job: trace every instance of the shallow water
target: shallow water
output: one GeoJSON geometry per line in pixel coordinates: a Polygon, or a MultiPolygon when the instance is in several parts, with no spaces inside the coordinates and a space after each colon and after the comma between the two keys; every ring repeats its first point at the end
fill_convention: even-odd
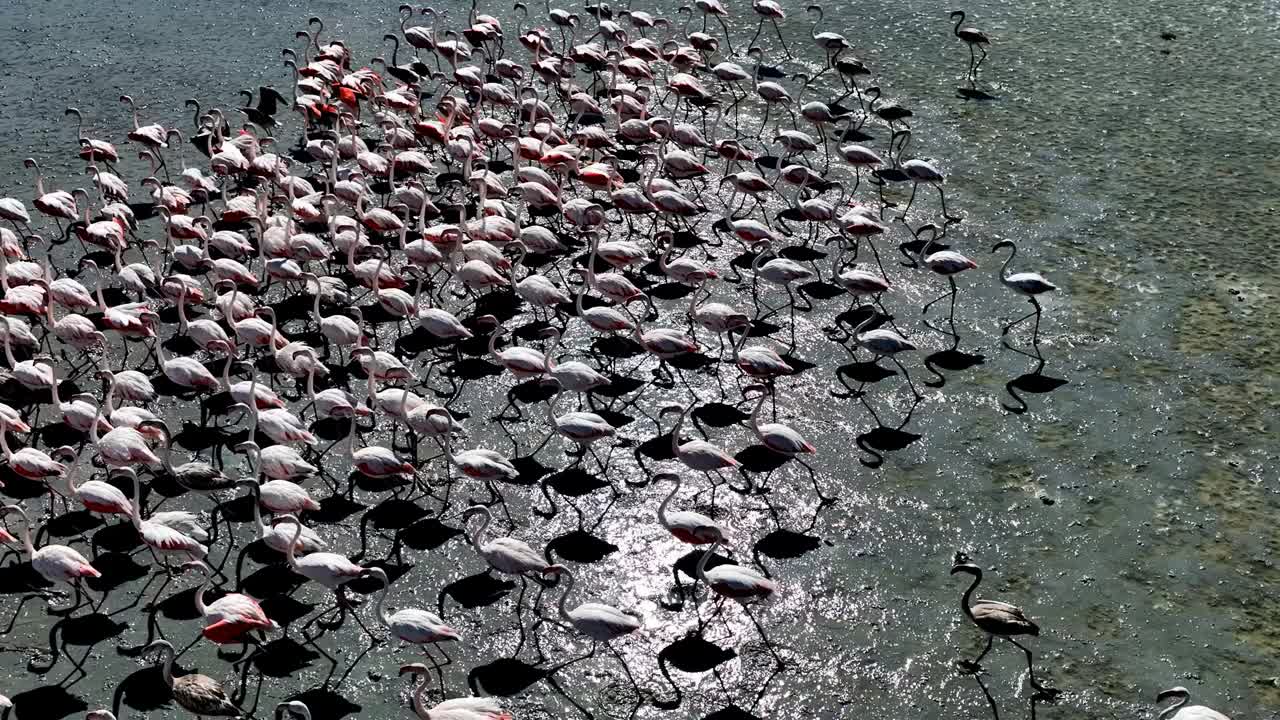
{"type": "MultiPolygon", "coordinates": [[[[947,574],[953,554],[963,550],[988,569],[986,595],[1016,602],[1041,624],[1036,666],[1064,695],[1029,709],[1040,717],[1128,717],[1148,713],[1157,690],[1188,685],[1198,700],[1238,718],[1275,717],[1280,710],[1280,603],[1275,599],[1277,535],[1275,360],[1280,328],[1267,310],[1280,290],[1270,268],[1257,261],[1275,213],[1277,131],[1269,113],[1277,84],[1274,3],[1165,3],[1160,7],[1092,2],[973,2],[965,10],[995,40],[982,82],[996,100],[975,103],[956,96],[967,58],[941,7],[912,0],[827,7],[828,24],[847,35],[885,92],[916,112],[910,154],[936,158],[948,176],[948,207],[965,215],[946,238],[982,266],[962,276],[955,321],[962,351],[982,356],[981,364],[951,372],[916,405],[894,377],[873,385],[864,399],[838,398],[834,367],[851,360],[817,331],[847,302],[840,297],[799,318],[800,356],[820,367],[781,382],[780,414],[818,447],[819,481],[841,501],[818,514],[806,473],[791,466],[774,474],[773,514],[759,500],[721,491],[739,559],[755,559],[781,583],[781,593],[757,615],[795,663],[774,678],[750,625],[734,607],[708,637],[740,654],[713,672],[671,673],[686,695],[676,710],[640,709],[641,716],[702,718],[733,704],[758,717],[959,717],[991,713],[981,686],[954,663],[979,652],[982,638],[956,607],[965,582],[947,574]],[[1038,360],[1000,346],[999,325],[1026,306],[994,281],[990,245],[1005,237],[1019,241],[1019,268],[1042,271],[1063,289],[1046,302],[1039,344],[1043,377],[1067,380],[1060,386],[1032,377],[1038,360]],[[868,447],[911,441],[872,469],[868,447]],[[1010,383],[1028,407],[1018,414],[1010,383]],[[803,537],[769,535],[781,526],[803,537]]],[[[11,3],[0,9],[0,195],[31,196],[22,157],[34,157],[67,188],[75,171],[73,128],[60,117],[68,103],[84,110],[89,130],[122,144],[127,117],[116,96],[131,93],[147,118],[188,129],[181,101],[191,96],[228,106],[240,87],[289,83],[276,51],[314,13],[366,59],[394,24],[394,5],[349,8],[341,3],[197,4],[176,13],[155,3],[11,3]]],[[[658,606],[671,588],[671,563],[685,551],[651,521],[664,487],[630,488],[595,532],[619,549],[598,562],[572,564],[580,577],[575,600],[600,599],[644,614],[642,635],[617,643],[643,685],[669,697],[657,656],[695,622],[689,603],[679,614],[658,606]]],[[[93,647],[88,677],[63,690],[30,691],[67,673],[66,657],[41,679],[26,665],[46,642],[51,618],[27,602],[0,644],[0,689],[18,700],[19,718],[43,717],[24,708],[109,704],[119,683],[143,666],[113,647],[139,643],[148,630],[136,610],[120,613],[130,628],[93,647]]],[[[465,542],[423,530],[407,541],[402,559],[415,567],[393,590],[389,604],[435,607],[441,588],[484,567],[465,542]]],[[[445,677],[450,694],[465,694],[467,673],[514,649],[510,598],[489,606],[445,611],[464,635],[445,677]]],[[[372,650],[336,689],[366,717],[407,717],[405,685],[392,677],[414,651],[372,650]]],[[[921,324],[917,308],[946,284],[890,265],[900,284],[885,302],[924,351],[906,362],[916,383],[932,379],[921,359],[950,345],[921,324]]],[[[606,656],[556,673],[560,688],[600,717],[623,717],[630,708],[616,664],[606,656]]],[[[1005,718],[1029,712],[1022,657],[998,644],[982,678],[1005,718]]],[[[320,657],[294,672],[289,652],[266,670],[258,716],[280,699],[319,686],[329,667],[320,657]]],[[[520,537],[537,547],[578,527],[572,510],[544,522],[528,511],[540,495],[508,490],[520,537]]],[[[511,447],[500,429],[482,421],[512,382],[469,388],[471,446],[511,447]]],[[[518,717],[571,717],[574,710],[556,688],[539,681],[509,700],[518,717]]],[[[203,642],[182,663],[230,682],[234,674],[203,642]]],[[[363,547],[358,513],[324,530],[344,552],[363,547]]],[[[349,627],[323,641],[345,671],[363,638],[349,627]]],[[[544,626],[544,645],[553,662],[579,655],[587,646],[544,626]]],[[[160,614],[160,626],[181,647],[195,632],[190,620],[160,614]]],[[[712,439],[735,451],[752,441],[742,428],[707,428],[712,439]]],[[[392,532],[369,529],[366,561],[389,555],[392,532]]],[[[783,28],[794,50],[804,46],[806,25],[797,5],[783,28]]],[[[657,434],[652,421],[639,418],[621,433],[639,443],[657,434]]],[[[612,453],[617,476],[637,476],[630,447],[612,453]]],[[[122,717],[138,717],[147,703],[126,692],[122,717]]],[[[588,519],[600,513],[607,491],[581,502],[588,519]]],[[[753,30],[743,3],[734,47],[753,30]]],[[[893,244],[908,239],[897,226],[890,242],[879,242],[889,267],[893,244]]],[[[203,498],[182,497],[165,507],[207,507],[203,498]]],[[[307,587],[294,597],[323,605],[320,590],[307,587]]],[[[936,212],[936,196],[921,190],[922,212],[936,212]]],[[[1031,352],[1026,326],[1015,346],[1031,352]]],[[[540,457],[560,460],[555,442],[540,457]]],[[[386,496],[356,493],[362,505],[386,496]]],[[[340,717],[336,703],[316,717],[340,717]]]]}

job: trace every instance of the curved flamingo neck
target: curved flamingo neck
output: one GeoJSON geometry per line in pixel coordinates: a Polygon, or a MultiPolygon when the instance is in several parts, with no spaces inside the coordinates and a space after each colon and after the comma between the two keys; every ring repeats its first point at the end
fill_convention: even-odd
{"type": "MultiPolygon", "coordinates": [[[[233,362],[232,348],[228,345],[228,351],[223,368],[222,377],[222,382],[223,388],[229,390],[231,386],[230,375],[230,369],[233,362]]],[[[256,401],[253,397],[249,397],[249,402],[256,406],[256,401]]]]}
{"type": "Polygon", "coordinates": [[[428,678],[424,673],[415,690],[413,701],[415,712],[421,720],[431,720],[431,713],[427,708],[424,699],[428,678]]]}
{"type": "Polygon", "coordinates": [[[247,440],[255,440],[257,427],[259,420],[260,411],[258,407],[256,392],[257,384],[256,372],[251,369],[250,374],[249,406],[251,413],[251,418],[247,436],[247,440]]]}
{"type": "Polygon", "coordinates": [[[750,418],[753,430],[762,443],[764,442],[764,436],[760,429],[759,416],[764,403],[768,395],[768,392],[761,392],[760,397],[752,413],[750,418]]]}
{"type": "Polygon", "coordinates": [[[389,628],[391,624],[390,619],[390,615],[385,608],[385,601],[391,585],[390,580],[384,575],[380,576],[383,581],[383,586],[379,595],[375,608],[375,612],[380,621],[384,626],[389,628]]]}
{"type": "Polygon", "coordinates": [[[500,334],[499,329],[497,327],[490,335],[488,346],[489,355],[491,355],[500,362],[501,359],[496,350],[496,342],[500,334]]]}
{"type": "Polygon", "coordinates": [[[132,522],[136,528],[140,530],[142,526],[140,482],[137,476],[136,472],[129,471],[129,475],[133,491],[132,501],[130,504],[130,515],[132,522]]]}
{"type": "Polygon", "coordinates": [[[178,308],[180,327],[180,331],[184,333],[188,332],[189,326],[189,320],[186,311],[186,297],[187,293],[185,289],[179,293],[178,308]]]}
{"type": "Polygon", "coordinates": [[[481,539],[492,521],[492,516],[488,508],[481,506],[476,514],[482,518],[479,527],[470,536],[470,541],[475,549],[479,552],[482,547],[481,539]]]}
{"type": "Polygon", "coordinates": [[[871,323],[875,319],[876,315],[872,313],[861,322],[854,330],[854,335],[857,336],[861,335],[865,327],[871,323]]]}
{"type": "Polygon", "coordinates": [[[1188,703],[1190,699],[1189,695],[1179,695],[1179,700],[1158,714],[1157,720],[1164,720],[1167,718],[1171,717],[1180,709],[1188,703]]]}
{"type": "Polygon", "coordinates": [[[316,400],[315,379],[315,358],[312,356],[312,364],[308,365],[307,378],[307,391],[308,395],[311,399],[313,406],[316,400]]]}
{"type": "Polygon", "coordinates": [[[673,454],[679,457],[679,433],[681,429],[687,412],[682,408],[679,416],[671,431],[671,441],[673,454]]]}
{"type": "Polygon", "coordinates": [[[261,507],[261,499],[260,490],[257,486],[253,486],[250,491],[253,499],[253,510],[255,522],[259,530],[259,539],[265,539],[271,527],[263,522],[261,507]]]}
{"type": "Polygon", "coordinates": [[[659,506],[657,514],[660,523],[664,528],[671,529],[671,523],[669,522],[667,513],[668,507],[680,489],[682,484],[682,479],[677,474],[672,489],[659,506]]]}
{"type": "MultiPolygon", "coordinates": [[[[99,425],[104,418],[102,403],[95,408],[95,417],[90,429],[90,438],[94,445],[99,445],[100,437],[99,425]]],[[[110,405],[114,391],[115,382],[113,374],[108,382],[108,387],[106,392],[105,403],[110,405]]]]}
{"type": "Polygon", "coordinates": [[[567,601],[575,586],[575,578],[571,571],[564,567],[560,572],[565,578],[566,587],[560,598],[558,605],[558,614],[566,621],[572,623],[572,619],[566,607],[567,601]]]}
{"type": "Polygon", "coordinates": [[[1000,268],[998,274],[1001,281],[1006,283],[1008,282],[1007,275],[1008,267],[1012,262],[1016,255],[1017,251],[1016,245],[1010,245],[1011,252],[1010,252],[1009,256],[1000,268]]]}
{"type": "Polygon", "coordinates": [[[78,463],[79,456],[77,454],[68,465],[65,477],[69,494],[73,496],[77,495],[79,485],[76,480],[76,475],[75,473],[78,463]]]}
{"type": "Polygon", "coordinates": [[[720,546],[722,541],[716,541],[707,550],[700,559],[696,567],[695,575],[699,580],[709,584],[706,574],[706,566],[717,548],[720,546]]]}
{"type": "Polygon", "coordinates": [[[314,279],[316,285],[316,289],[313,304],[313,313],[315,317],[315,321],[319,325],[322,319],[321,312],[321,297],[323,290],[323,286],[317,277],[313,275],[307,278],[309,284],[314,279]]]}
{"type": "Polygon", "coordinates": [[[296,551],[295,547],[301,537],[303,527],[300,521],[294,516],[293,521],[295,526],[295,530],[286,550],[286,560],[290,567],[295,568],[297,567],[296,551]]]}
{"type": "Polygon", "coordinates": [[[24,510],[19,507],[14,507],[10,512],[18,515],[21,520],[21,536],[23,545],[28,561],[32,560],[35,554],[35,550],[30,529],[30,523],[29,518],[24,510]]]}
{"type": "Polygon", "coordinates": [[[207,569],[204,572],[204,579],[194,594],[195,605],[198,613],[203,617],[207,615],[207,606],[204,597],[212,580],[212,578],[207,569]]]}
{"type": "Polygon", "coordinates": [[[173,670],[175,655],[174,649],[171,645],[167,644],[161,648],[164,655],[161,668],[164,681],[168,686],[172,687],[174,683],[173,670]]]}
{"type": "Polygon", "coordinates": [[[176,475],[171,459],[172,445],[172,437],[171,432],[167,425],[163,422],[158,426],[164,437],[164,442],[162,447],[163,453],[163,464],[167,472],[172,476],[176,475]]]}
{"type": "Polygon", "coordinates": [[[972,582],[965,592],[962,597],[962,608],[966,615],[972,619],[974,617],[971,607],[971,600],[973,594],[983,579],[983,575],[981,569],[976,569],[973,571],[974,577],[972,582]]]}
{"type": "Polygon", "coordinates": [[[750,325],[741,327],[741,332],[742,336],[740,340],[731,344],[735,364],[740,363],[740,352],[745,346],[749,338],[750,332],[750,325]]]}

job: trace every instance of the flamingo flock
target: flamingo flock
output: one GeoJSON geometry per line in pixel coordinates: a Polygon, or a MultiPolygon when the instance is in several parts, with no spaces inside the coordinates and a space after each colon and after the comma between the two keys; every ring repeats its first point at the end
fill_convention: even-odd
{"type": "MultiPolygon", "coordinates": [[[[1014,240],[1000,240],[989,253],[1009,252],[989,273],[947,206],[944,163],[908,154],[914,112],[890,100],[846,37],[825,27],[823,7],[752,2],[758,25],[748,41],[728,24],[737,8],[702,0],[671,18],[589,4],[577,11],[515,2],[512,15],[403,7],[388,22],[389,53],[366,59],[314,17],[282,53],[289,91],[264,87],[228,109],[187,101],[195,116],[154,121],[155,110],[125,94],[116,108],[68,108],[85,188],[57,189],[30,158],[31,196],[0,198],[0,316],[7,371],[0,408],[4,492],[17,500],[0,509],[11,563],[29,563],[51,614],[113,613],[114,567],[100,567],[97,534],[117,533],[154,578],[192,590],[192,613],[175,638],[247,649],[227,670],[230,678],[283,637],[331,659],[319,639],[361,628],[342,642],[401,643],[402,673],[415,676],[411,710],[423,720],[512,719],[502,697],[460,697],[445,679],[450,647],[472,647],[462,608],[387,607],[392,589],[435,587],[398,535],[383,559],[338,550],[334,507],[350,506],[363,527],[382,506],[418,514],[394,528],[455,527],[490,584],[519,580],[514,657],[549,679],[604,649],[621,665],[638,713],[668,709],[630,668],[646,631],[689,617],[638,609],[622,576],[605,582],[574,555],[528,542],[567,505],[588,537],[628,522],[608,517],[615,503],[655,487],[648,541],[692,549],[677,599],[695,605],[689,632],[701,638],[731,599],[754,629],[756,641],[781,672],[800,650],[767,634],[771,600],[788,594],[788,582],[742,554],[773,490],[772,475],[807,476],[812,487],[792,497],[822,509],[840,498],[821,458],[850,439],[824,435],[795,394],[827,391],[803,372],[851,356],[863,379],[850,397],[866,397],[880,379],[901,375],[903,386],[882,391],[888,403],[926,401],[907,368],[928,341],[915,326],[914,299],[945,277],[948,291],[922,305],[920,316],[945,299],[953,332],[960,290],[978,282],[1004,286],[1033,309],[1002,327],[1002,339],[1034,317],[1033,345],[1053,282],[1023,269],[1014,240]],[[88,134],[85,117],[122,110],[131,128],[120,144],[88,134]],[[246,556],[284,585],[277,596],[257,597],[241,584],[246,556]],[[291,594],[324,599],[325,611],[272,617],[291,594]],[[812,19],[807,48],[787,43],[780,26],[812,19]],[[825,305],[835,322],[823,328],[809,318],[825,305]],[[906,262],[882,258],[893,245],[906,262]]],[[[207,674],[175,674],[183,653],[151,623],[137,655],[156,662],[174,703],[195,718],[254,716],[258,696],[207,674]]],[[[970,598],[983,572],[961,557],[951,571],[974,576],[961,610],[983,632],[1015,643],[1040,629],[1012,604],[970,598]]],[[[972,84],[992,42],[959,12],[953,34],[969,46],[972,84]]],[[[277,717],[332,716],[295,698],[276,707],[277,717]]],[[[1183,700],[1163,715],[1190,716],[1185,689],[1163,693],[1183,700]]]]}

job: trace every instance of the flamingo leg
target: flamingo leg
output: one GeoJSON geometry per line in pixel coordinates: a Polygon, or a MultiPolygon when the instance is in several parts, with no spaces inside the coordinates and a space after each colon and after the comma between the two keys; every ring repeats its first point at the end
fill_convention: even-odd
{"type": "Polygon", "coordinates": [[[1033,311],[1011,322],[1003,327],[1002,331],[1002,335],[1007,334],[1012,328],[1033,317],[1036,317],[1036,334],[1038,334],[1039,317],[1042,310],[1034,298],[1030,298],[1030,302],[1036,307],[1033,311]]]}
{"type": "Polygon", "coordinates": [[[935,187],[938,191],[942,208],[943,215],[946,220],[952,222],[959,222],[962,218],[958,216],[954,216],[949,214],[946,207],[945,197],[945,193],[940,183],[935,183],[935,187]]]}
{"type": "Polygon", "coordinates": [[[776,19],[771,19],[771,23],[788,58],[793,57],[785,40],[782,35],[776,19]]]}
{"type": "Polygon", "coordinates": [[[905,367],[894,357],[890,356],[890,360],[901,370],[913,394],[916,399],[922,399],[923,397],[916,389],[905,367]]]}
{"type": "Polygon", "coordinates": [[[898,219],[904,219],[909,211],[914,201],[918,188],[919,182],[914,182],[912,192],[907,204],[900,214],[898,219]]]}
{"type": "Polygon", "coordinates": [[[646,694],[641,690],[630,669],[628,664],[623,656],[612,645],[606,644],[607,649],[619,663],[622,667],[625,675],[632,686],[637,698],[635,709],[638,710],[641,705],[645,702],[646,694]]]}
{"type": "Polygon", "coordinates": [[[765,21],[765,17],[761,15],[761,17],[754,34],[749,42],[747,47],[749,48],[753,47],[761,32],[765,21]]]}
{"type": "Polygon", "coordinates": [[[744,613],[751,621],[755,627],[766,647],[774,659],[778,668],[785,667],[785,662],[778,653],[763,627],[758,620],[750,610],[748,605],[744,603],[742,606],[744,613]]]}
{"type": "Polygon", "coordinates": [[[1050,695],[1055,695],[1059,692],[1054,688],[1043,685],[1037,680],[1035,673],[1033,664],[1034,660],[1032,651],[1028,648],[1015,640],[1011,637],[1004,638],[1013,644],[1023,651],[1027,661],[1027,667],[1029,672],[1031,685],[1040,693],[1050,695]]]}
{"type": "Polygon", "coordinates": [[[993,635],[988,635],[987,643],[979,656],[972,661],[965,662],[966,665],[972,668],[977,668],[984,657],[989,653],[992,648],[994,637],[993,635]]]}

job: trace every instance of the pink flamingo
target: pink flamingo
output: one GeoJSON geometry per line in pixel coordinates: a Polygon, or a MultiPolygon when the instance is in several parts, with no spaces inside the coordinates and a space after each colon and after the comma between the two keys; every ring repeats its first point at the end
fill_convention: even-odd
{"type": "Polygon", "coordinates": [[[194,595],[196,609],[206,624],[201,633],[215,644],[224,644],[243,640],[245,635],[256,630],[275,632],[281,627],[266,615],[258,601],[247,595],[239,593],[228,593],[206,605],[205,596],[212,578],[210,568],[202,561],[193,561],[183,564],[182,569],[198,569],[205,575],[204,580],[194,595]]]}
{"type": "Polygon", "coordinates": [[[69,613],[80,607],[82,592],[81,580],[85,578],[97,578],[102,576],[84,556],[69,546],[54,544],[49,544],[37,550],[33,544],[30,529],[30,521],[25,511],[19,505],[8,505],[0,508],[0,517],[10,514],[17,514],[22,521],[21,538],[27,558],[36,572],[49,582],[71,585],[75,588],[76,596],[72,607],[62,612],[69,613]]]}

